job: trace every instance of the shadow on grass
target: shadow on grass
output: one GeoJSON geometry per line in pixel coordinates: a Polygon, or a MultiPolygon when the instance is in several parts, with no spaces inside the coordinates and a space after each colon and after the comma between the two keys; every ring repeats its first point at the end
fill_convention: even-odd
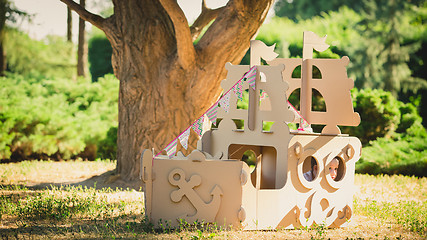
{"type": "Polygon", "coordinates": [[[146,235],[155,232],[151,224],[146,221],[143,215],[132,215],[134,216],[118,217],[102,220],[70,220],[62,222],[34,221],[18,224],[17,227],[0,228],[0,237],[3,239],[18,239],[27,238],[31,239],[48,238],[74,238],[95,239],[116,237],[123,238],[133,238],[137,236],[146,235]]]}
{"type": "Polygon", "coordinates": [[[32,184],[0,184],[1,189],[12,189],[17,190],[21,189],[36,190],[42,190],[51,189],[53,185],[54,187],[69,186],[80,186],[90,188],[94,188],[98,190],[109,188],[114,189],[133,189],[137,191],[142,191],[143,184],[141,180],[136,180],[126,181],[121,178],[120,175],[115,174],[115,170],[111,170],[104,173],[100,175],[97,175],[79,182],[63,182],[59,183],[55,182],[51,182],[32,184]]]}

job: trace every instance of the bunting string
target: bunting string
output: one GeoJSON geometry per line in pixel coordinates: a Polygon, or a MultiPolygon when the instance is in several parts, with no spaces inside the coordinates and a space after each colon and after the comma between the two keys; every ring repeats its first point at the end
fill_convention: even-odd
{"type": "MultiPolygon", "coordinates": [[[[230,104],[231,90],[233,90],[237,97],[241,100],[243,99],[242,94],[242,89],[243,81],[248,81],[250,87],[252,87],[255,91],[256,71],[256,66],[253,67],[226,92],[225,92],[221,98],[217,101],[204,113],[188,127],[177,137],[164,148],[167,153],[168,157],[172,158],[176,153],[178,139],[183,148],[187,150],[188,146],[188,141],[190,134],[190,128],[194,130],[199,137],[203,135],[203,125],[205,118],[205,114],[210,121],[214,124],[216,124],[218,107],[218,103],[227,113],[229,110],[230,104]]],[[[289,101],[287,101],[290,109],[300,117],[300,128],[305,129],[303,127],[310,128],[309,124],[292,105],[289,101]]],[[[265,92],[261,91],[261,99],[267,98],[265,92]]],[[[154,158],[160,155],[162,151],[160,151],[154,158]]]]}

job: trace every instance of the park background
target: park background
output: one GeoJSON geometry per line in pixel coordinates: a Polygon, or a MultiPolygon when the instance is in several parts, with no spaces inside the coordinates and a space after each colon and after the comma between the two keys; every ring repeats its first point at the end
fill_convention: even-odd
{"type": "MultiPolygon", "coordinates": [[[[427,174],[427,70],[424,65],[427,60],[427,1],[394,0],[336,1],[281,0],[276,2],[269,15],[256,37],[268,45],[276,44],[276,51],[280,57],[302,58],[302,31],[312,31],[321,36],[327,35],[326,43],[331,45],[327,52],[315,53],[314,57],[329,58],[349,57],[348,75],[356,82],[352,92],[354,108],[361,116],[361,124],[356,127],[340,127],[343,133],[358,137],[363,144],[362,157],[356,164],[356,172],[361,174],[415,177],[424,181],[427,174]]],[[[1,1],[4,15],[0,38],[4,58],[2,76],[0,80],[0,163],[5,170],[9,163],[24,163],[44,161],[82,161],[87,163],[104,161],[114,165],[117,150],[118,102],[119,81],[115,78],[111,64],[111,46],[103,32],[94,27],[86,27],[87,58],[78,56],[78,34],[75,14],[71,39],[67,35],[67,15],[65,3],[61,15],[63,35],[36,34],[30,23],[36,19],[32,13],[12,1],[1,1]],[[84,74],[77,75],[78,61],[83,61],[84,74]]],[[[112,4],[108,1],[88,1],[86,5],[105,18],[112,14],[112,4]]],[[[314,110],[325,110],[323,99],[320,94],[314,94],[314,110]]],[[[298,108],[298,91],[290,95],[290,101],[298,108]]],[[[422,207],[415,207],[417,211],[426,211],[426,195],[421,196],[422,207]]],[[[419,222],[424,227],[414,231],[425,234],[425,216],[419,222]]],[[[249,57],[247,53],[240,64],[249,64],[249,57]]],[[[11,182],[4,177],[8,174],[3,170],[2,184],[11,182]]],[[[243,100],[238,106],[246,108],[243,100]]],[[[294,73],[296,78],[300,74],[297,69],[294,73]]],[[[318,133],[321,126],[314,126],[318,133]]],[[[421,188],[425,191],[425,182],[421,188]]]]}

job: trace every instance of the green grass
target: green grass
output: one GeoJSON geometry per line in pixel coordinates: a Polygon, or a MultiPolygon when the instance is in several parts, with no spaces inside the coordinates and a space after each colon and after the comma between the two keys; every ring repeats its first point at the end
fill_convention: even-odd
{"type": "Polygon", "coordinates": [[[363,204],[359,204],[356,200],[354,206],[359,212],[364,215],[382,219],[385,221],[397,222],[396,223],[413,232],[419,233],[422,237],[423,236],[427,237],[427,202],[404,201],[400,201],[396,203],[380,202],[373,200],[363,204]]]}
{"type": "Polygon", "coordinates": [[[384,222],[389,222],[396,223],[405,229],[419,234],[420,236],[427,237],[427,178],[421,178],[397,175],[390,176],[386,175],[374,176],[357,174],[355,179],[356,184],[360,186],[360,192],[356,196],[354,202],[355,213],[382,220],[384,222]]]}
{"type": "Polygon", "coordinates": [[[117,238],[134,239],[267,239],[275,238],[282,239],[363,239],[367,238],[382,239],[423,239],[427,237],[427,201],[427,179],[401,176],[375,176],[356,174],[355,183],[359,190],[355,195],[353,220],[347,228],[329,229],[322,225],[306,228],[291,230],[249,231],[224,229],[215,225],[202,222],[190,223],[183,222],[175,230],[163,221],[158,229],[144,217],[142,190],[105,188],[78,186],[51,186],[41,189],[26,185],[25,181],[34,182],[33,176],[45,174],[44,181],[49,177],[56,178],[55,172],[72,172],[70,178],[79,178],[73,175],[79,172],[85,176],[97,167],[112,168],[115,162],[77,162],[25,162],[17,164],[0,164],[0,172],[11,179],[0,178],[0,182],[15,182],[21,185],[7,184],[0,185],[0,238],[20,239],[25,238],[37,239],[68,238],[94,238],[113,239],[117,238]]]}

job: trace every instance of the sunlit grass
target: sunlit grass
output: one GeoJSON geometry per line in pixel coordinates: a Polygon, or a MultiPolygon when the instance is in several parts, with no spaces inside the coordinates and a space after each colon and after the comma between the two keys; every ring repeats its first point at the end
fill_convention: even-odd
{"type": "Polygon", "coordinates": [[[23,183],[31,185],[42,183],[62,183],[75,180],[87,178],[112,170],[116,167],[116,161],[105,160],[91,161],[85,161],[78,160],[74,161],[55,162],[51,161],[25,161],[17,163],[0,164],[0,184],[6,185],[13,184],[19,184],[23,183]]]}
{"type": "Polygon", "coordinates": [[[354,207],[356,214],[372,217],[385,221],[399,224],[406,229],[420,234],[422,236],[427,237],[427,178],[420,178],[396,175],[390,176],[374,176],[357,174],[355,178],[355,184],[359,187],[359,191],[356,195],[354,201],[354,207]]]}
{"type": "Polygon", "coordinates": [[[51,186],[41,189],[25,185],[37,181],[35,176],[41,175],[46,182],[53,182],[57,172],[65,175],[60,178],[65,182],[91,176],[95,173],[102,174],[101,170],[108,171],[115,167],[115,162],[108,161],[88,162],[79,161],[71,162],[36,162],[0,164],[0,201],[0,236],[19,238],[29,237],[38,239],[61,238],[115,238],[138,239],[144,238],[167,239],[286,239],[356,239],[364,238],[393,239],[397,238],[410,239],[422,239],[426,237],[427,195],[427,179],[401,176],[375,176],[356,174],[355,181],[358,190],[355,194],[353,219],[348,228],[327,229],[322,225],[294,230],[244,231],[240,229],[225,229],[214,224],[182,222],[175,230],[165,223],[159,224],[160,228],[156,228],[144,217],[144,197],[141,189],[125,189],[97,188],[81,186],[51,186]],[[5,182],[22,184],[4,184],[5,182]]]}

